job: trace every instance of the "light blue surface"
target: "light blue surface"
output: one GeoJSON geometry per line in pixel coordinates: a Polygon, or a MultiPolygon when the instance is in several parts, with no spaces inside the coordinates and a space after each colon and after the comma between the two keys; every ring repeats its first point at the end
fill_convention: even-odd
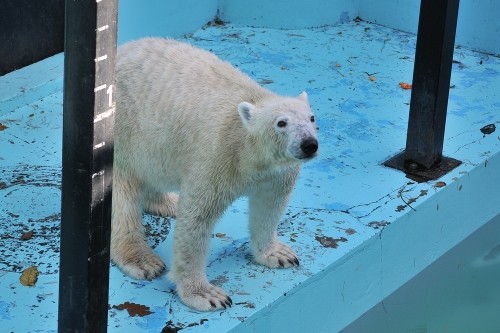
{"type": "Polygon", "coordinates": [[[118,27],[118,43],[121,44],[129,40],[145,37],[165,36],[178,37],[186,33],[192,32],[213,19],[217,15],[218,0],[189,0],[177,1],[155,0],[142,1],[136,0],[119,0],[118,27]]]}
{"type": "MultiPolygon", "coordinates": [[[[459,9],[459,14],[457,23],[456,44],[464,46],[487,53],[500,54],[500,22],[498,18],[500,15],[500,2],[496,0],[460,0],[459,9]]],[[[418,25],[420,2],[419,0],[397,0],[383,1],[359,0],[359,16],[365,20],[387,26],[396,29],[408,32],[416,33],[418,25]]]]}
{"type": "Polygon", "coordinates": [[[356,17],[359,10],[358,1],[346,0],[320,0],[298,1],[277,0],[273,1],[259,0],[242,0],[238,1],[226,0],[219,0],[220,16],[223,20],[247,26],[294,29],[314,27],[348,22],[356,17]]]}
{"type": "Polygon", "coordinates": [[[373,332],[396,333],[406,332],[419,333],[440,333],[444,332],[463,333],[479,332],[484,333],[498,333],[500,329],[500,289],[498,285],[500,278],[500,214],[495,219],[487,223],[450,251],[437,260],[411,280],[358,319],[341,332],[346,333],[356,333],[373,332]]]}
{"type": "MultiPolygon", "coordinates": [[[[499,198],[500,142],[498,132],[484,136],[478,129],[490,123],[500,124],[500,59],[460,48],[456,50],[453,71],[444,154],[464,161],[461,166],[441,179],[447,186],[441,187],[435,182],[414,184],[401,173],[384,167],[380,163],[404,148],[410,91],[400,89],[398,82],[411,82],[415,39],[413,35],[362,22],[351,22],[336,26],[294,30],[224,26],[199,29],[185,38],[192,43],[210,50],[239,67],[255,79],[278,93],[294,95],[307,90],[318,120],[321,157],[305,165],[279,231],[280,237],[291,245],[301,257],[301,267],[288,270],[272,270],[253,264],[249,256],[245,200],[240,200],[229,209],[215,230],[207,270],[209,278],[231,293],[235,305],[227,311],[212,313],[197,313],[180,304],[167,280],[137,281],[127,278],[115,267],[111,267],[110,306],[131,302],[148,306],[155,313],[142,317],[130,317],[126,312],[112,308],[109,313],[109,332],[159,332],[167,326],[183,328],[182,332],[336,332],[360,316],[500,212],[499,198]],[[337,240],[337,248],[322,246],[329,237],[337,240]]],[[[0,198],[0,265],[1,275],[0,313],[3,328],[15,332],[55,331],[57,326],[59,204],[62,95],[62,59],[60,55],[0,78],[0,122],[8,127],[0,132],[0,198]],[[31,265],[37,265],[41,273],[35,288],[19,285],[20,271],[31,265]],[[35,229],[35,235],[30,241],[19,241],[20,234],[35,229]]],[[[171,260],[170,224],[162,218],[145,216],[151,228],[151,243],[168,264],[171,260]]]]}
{"type": "MultiPolygon", "coordinates": [[[[181,1],[163,0],[151,0],[146,3],[135,0],[120,0],[119,5],[119,35],[118,40],[119,44],[129,40],[150,36],[168,36],[176,38],[193,31],[217,16],[224,21],[237,25],[281,29],[301,29],[349,22],[357,17],[398,30],[414,33],[417,31],[420,5],[420,0],[318,0],[300,1],[278,0],[273,1],[259,0],[206,0],[202,1],[190,0],[181,1]]],[[[498,55],[500,51],[500,2],[496,0],[460,0],[456,40],[457,44],[483,52],[498,55]]]]}

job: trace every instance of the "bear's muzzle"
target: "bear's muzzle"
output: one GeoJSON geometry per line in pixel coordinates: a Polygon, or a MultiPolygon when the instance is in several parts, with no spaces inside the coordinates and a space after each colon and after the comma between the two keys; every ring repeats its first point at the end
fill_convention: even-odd
{"type": "Polygon", "coordinates": [[[316,153],[318,149],[318,142],[316,138],[311,137],[303,140],[300,146],[301,149],[305,156],[305,158],[313,158],[316,153]]]}

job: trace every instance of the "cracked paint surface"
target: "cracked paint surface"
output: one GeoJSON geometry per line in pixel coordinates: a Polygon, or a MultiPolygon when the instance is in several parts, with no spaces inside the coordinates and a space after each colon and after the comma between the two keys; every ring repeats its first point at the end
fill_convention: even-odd
{"type": "MultiPolygon", "coordinates": [[[[225,26],[205,27],[184,38],[191,43],[211,51],[240,68],[258,82],[283,95],[296,95],[306,89],[316,114],[319,128],[320,157],[304,166],[297,186],[278,231],[279,237],[293,247],[302,261],[300,267],[284,270],[273,270],[254,264],[249,254],[246,202],[243,198],[230,207],[214,231],[207,268],[209,279],[229,292],[235,304],[230,310],[213,313],[200,313],[187,309],[176,297],[173,286],[164,278],[148,281],[137,281],[126,277],[114,266],[110,273],[110,305],[133,303],[149,307],[151,314],[134,318],[112,307],[109,312],[109,332],[204,332],[208,330],[222,332],[242,322],[264,307],[283,297],[315,275],[335,263],[410,211],[419,209],[420,204],[476,167],[483,165],[500,150],[498,132],[484,134],[480,129],[489,124],[499,124],[500,94],[500,59],[461,48],[455,50],[444,154],[465,162],[442,180],[446,186],[431,182],[418,184],[407,179],[399,172],[383,167],[381,163],[404,148],[410,95],[410,91],[401,89],[399,82],[410,82],[412,77],[415,36],[364,22],[349,22],[337,26],[297,30],[277,30],[225,26]]],[[[0,152],[0,284],[5,291],[0,296],[0,317],[7,330],[51,332],[57,329],[58,262],[59,258],[61,117],[62,111],[62,55],[48,59],[47,84],[29,88],[30,69],[0,78],[0,86],[12,88],[0,100],[0,139],[2,148],[0,152]],[[19,285],[21,270],[35,265],[40,272],[35,288],[19,285]],[[32,239],[20,240],[23,233],[33,231],[32,239]]],[[[169,265],[171,258],[172,236],[170,232],[173,221],[148,215],[145,219],[150,243],[169,265]]]]}

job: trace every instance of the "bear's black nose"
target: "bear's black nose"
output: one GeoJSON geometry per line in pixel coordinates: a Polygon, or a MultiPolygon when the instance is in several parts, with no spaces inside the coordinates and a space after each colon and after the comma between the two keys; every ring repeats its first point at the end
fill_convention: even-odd
{"type": "Polygon", "coordinates": [[[304,154],[309,157],[313,155],[318,149],[318,141],[314,138],[308,138],[303,141],[302,142],[300,146],[301,149],[304,154]]]}

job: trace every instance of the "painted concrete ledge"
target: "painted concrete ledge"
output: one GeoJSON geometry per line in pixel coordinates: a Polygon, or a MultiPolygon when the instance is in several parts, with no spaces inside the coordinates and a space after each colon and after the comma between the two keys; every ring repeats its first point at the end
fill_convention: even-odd
{"type": "Polygon", "coordinates": [[[254,314],[229,332],[338,332],[417,274],[480,227],[499,216],[500,199],[500,153],[496,153],[483,164],[464,174],[427,200],[395,221],[341,259],[294,288],[267,307],[254,314]]]}

